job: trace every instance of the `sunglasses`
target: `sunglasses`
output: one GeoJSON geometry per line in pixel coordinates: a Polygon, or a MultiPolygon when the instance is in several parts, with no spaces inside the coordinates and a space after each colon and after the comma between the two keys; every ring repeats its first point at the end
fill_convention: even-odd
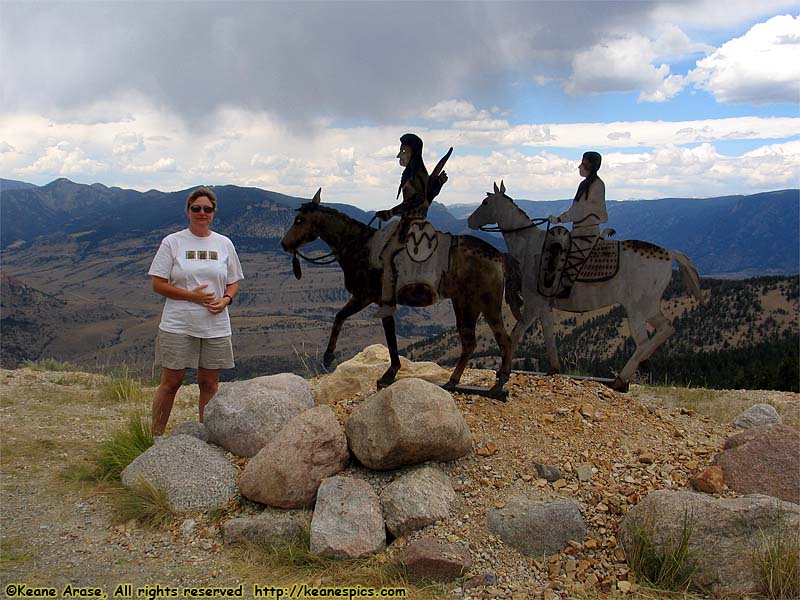
{"type": "Polygon", "coordinates": [[[210,214],[215,211],[215,207],[211,206],[207,206],[191,205],[189,208],[190,211],[194,213],[199,213],[202,209],[206,214],[210,214]]]}

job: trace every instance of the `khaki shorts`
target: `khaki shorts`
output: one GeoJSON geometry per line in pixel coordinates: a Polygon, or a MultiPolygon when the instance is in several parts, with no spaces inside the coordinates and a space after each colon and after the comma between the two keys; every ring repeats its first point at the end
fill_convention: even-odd
{"type": "Polygon", "coordinates": [[[159,329],[156,344],[156,363],[167,369],[180,370],[187,368],[226,369],[235,367],[231,341],[231,336],[212,338],[199,338],[184,334],[177,334],[164,331],[159,329]]]}

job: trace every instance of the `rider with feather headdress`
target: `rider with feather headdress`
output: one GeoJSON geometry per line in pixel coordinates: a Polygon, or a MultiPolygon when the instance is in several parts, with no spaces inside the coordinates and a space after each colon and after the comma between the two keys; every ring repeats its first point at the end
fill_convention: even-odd
{"type": "Polygon", "coordinates": [[[422,158],[423,141],[415,134],[407,133],[400,137],[401,146],[397,157],[404,168],[397,194],[397,199],[402,192],[403,198],[401,203],[388,210],[377,211],[376,216],[382,221],[387,221],[396,216],[400,216],[400,224],[389,238],[380,256],[382,267],[382,289],[379,316],[384,317],[391,316],[395,312],[396,302],[396,276],[393,261],[395,255],[405,247],[406,237],[409,227],[413,222],[426,220],[428,210],[434,198],[438,195],[447,179],[447,174],[441,169],[452,151],[452,148],[439,163],[430,177],[422,158]]]}

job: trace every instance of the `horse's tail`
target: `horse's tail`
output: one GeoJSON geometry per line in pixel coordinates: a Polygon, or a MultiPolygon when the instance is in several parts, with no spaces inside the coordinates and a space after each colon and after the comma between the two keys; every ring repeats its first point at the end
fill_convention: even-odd
{"type": "Polygon", "coordinates": [[[679,252],[670,250],[670,257],[678,263],[680,270],[683,285],[700,304],[705,304],[707,301],[701,290],[699,275],[696,269],[687,256],[679,252]]]}
{"type": "Polygon", "coordinates": [[[518,321],[521,320],[521,309],[523,304],[523,300],[521,288],[522,284],[522,276],[520,264],[515,258],[508,253],[504,253],[505,295],[506,301],[509,305],[513,315],[518,321]]]}

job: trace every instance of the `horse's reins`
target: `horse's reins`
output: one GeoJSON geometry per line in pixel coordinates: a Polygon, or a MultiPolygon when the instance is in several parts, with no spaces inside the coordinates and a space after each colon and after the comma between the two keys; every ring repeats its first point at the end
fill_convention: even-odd
{"type": "Polygon", "coordinates": [[[529,224],[519,227],[511,229],[504,229],[499,226],[484,225],[479,227],[480,231],[488,232],[511,233],[520,231],[535,227],[549,221],[549,218],[539,218],[535,219],[531,219],[529,224]]]}
{"type": "Polygon", "coordinates": [[[335,254],[333,251],[321,256],[317,257],[313,257],[307,256],[303,254],[296,250],[294,254],[298,256],[307,262],[317,265],[326,265],[331,264],[336,261],[335,254]]]}

